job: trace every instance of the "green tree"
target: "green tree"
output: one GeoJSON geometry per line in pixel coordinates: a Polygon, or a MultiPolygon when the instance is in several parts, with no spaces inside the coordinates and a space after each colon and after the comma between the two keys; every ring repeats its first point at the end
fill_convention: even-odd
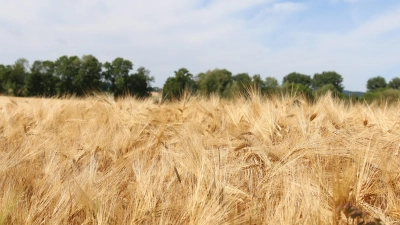
{"type": "Polygon", "coordinates": [[[380,88],[378,89],[376,89],[373,91],[366,92],[366,93],[362,95],[361,99],[366,101],[369,102],[374,102],[372,101],[379,102],[385,102],[389,103],[398,102],[400,98],[400,90],[396,89],[380,88]]]}
{"type": "Polygon", "coordinates": [[[400,89],[400,78],[396,77],[394,78],[388,83],[388,87],[394,89],[400,89]]]}
{"type": "Polygon", "coordinates": [[[42,96],[45,88],[44,85],[44,81],[43,76],[39,68],[40,61],[34,61],[31,68],[31,72],[25,79],[25,84],[27,92],[27,96],[42,96]]]}
{"type": "Polygon", "coordinates": [[[205,73],[201,73],[197,75],[196,79],[196,83],[199,89],[199,92],[204,95],[209,96],[212,94],[216,94],[222,97],[231,97],[232,93],[230,92],[233,81],[232,73],[229,71],[225,69],[213,69],[215,70],[210,70],[205,73]]]}
{"type": "Polygon", "coordinates": [[[3,93],[8,94],[8,91],[7,82],[10,76],[12,70],[12,66],[8,65],[5,66],[5,65],[0,64],[0,93],[3,93]]]}
{"type": "Polygon", "coordinates": [[[265,87],[270,88],[275,88],[279,86],[278,81],[275,77],[266,77],[265,83],[265,87]]]}
{"type": "Polygon", "coordinates": [[[3,68],[2,77],[2,89],[5,90],[8,95],[21,96],[25,95],[26,93],[24,85],[24,81],[26,76],[28,75],[29,65],[28,61],[23,58],[19,58],[12,66],[3,68]]]}
{"type": "Polygon", "coordinates": [[[229,91],[231,96],[235,96],[237,94],[241,94],[242,96],[249,97],[249,91],[256,90],[262,90],[265,88],[265,84],[260,75],[256,74],[251,77],[250,77],[248,73],[240,73],[232,77],[233,81],[233,82],[230,87],[229,91]]]}
{"type": "Polygon", "coordinates": [[[175,75],[174,77],[169,77],[166,81],[163,87],[163,99],[169,99],[167,100],[177,99],[179,100],[182,96],[182,95],[186,89],[187,90],[192,93],[197,90],[196,89],[196,85],[194,79],[193,81],[193,76],[186,68],[182,68],[177,71],[174,71],[175,75]]]}
{"type": "Polygon", "coordinates": [[[308,99],[309,100],[313,100],[313,95],[312,90],[308,87],[302,84],[297,83],[293,83],[285,82],[280,89],[281,89],[282,93],[287,95],[294,96],[302,96],[308,99]]]}
{"type": "Polygon", "coordinates": [[[28,96],[53,96],[57,94],[56,87],[58,82],[58,78],[54,76],[54,63],[51,61],[34,61],[30,69],[31,73],[25,78],[25,85],[28,96]]]}
{"type": "Polygon", "coordinates": [[[108,91],[110,91],[116,95],[120,94],[123,88],[121,88],[125,85],[123,84],[129,75],[131,70],[133,69],[133,63],[130,61],[119,57],[115,59],[111,62],[112,63],[106,62],[103,66],[104,70],[103,74],[105,81],[106,85],[105,86],[109,87],[108,91]]]}
{"type": "Polygon", "coordinates": [[[250,77],[248,73],[240,73],[236,75],[235,75],[232,77],[233,81],[230,92],[233,94],[239,94],[237,93],[245,94],[250,86],[252,82],[252,78],[250,77]]]}
{"type": "Polygon", "coordinates": [[[383,98],[386,102],[390,103],[394,103],[399,101],[400,97],[400,90],[396,89],[384,89],[382,92],[383,98]]]}
{"type": "Polygon", "coordinates": [[[313,89],[316,90],[324,86],[324,85],[331,84],[335,87],[338,92],[343,92],[344,87],[342,86],[343,79],[341,75],[334,71],[325,71],[320,74],[316,73],[313,77],[312,84],[313,89]]]}
{"type": "Polygon", "coordinates": [[[292,72],[284,77],[282,83],[288,83],[301,84],[305,86],[306,87],[310,87],[312,83],[311,77],[308,75],[303,74],[295,72],[292,72]]]}
{"type": "Polygon", "coordinates": [[[75,94],[81,96],[91,91],[100,91],[100,84],[102,77],[102,65],[97,58],[91,55],[84,55],[81,60],[80,67],[78,72],[74,78],[72,82],[75,94]]]}
{"type": "Polygon", "coordinates": [[[57,85],[58,92],[60,95],[67,94],[73,94],[76,90],[74,86],[74,81],[80,70],[81,66],[81,61],[79,57],[77,56],[62,56],[56,60],[54,64],[55,68],[54,69],[55,75],[59,80],[58,84],[57,85]]]}
{"type": "Polygon", "coordinates": [[[379,89],[386,88],[387,86],[387,84],[385,78],[381,77],[382,76],[378,76],[376,77],[370,78],[367,82],[367,90],[370,92],[375,91],[379,89]]]}
{"type": "Polygon", "coordinates": [[[383,95],[382,94],[381,92],[377,91],[373,92],[367,92],[362,95],[360,99],[364,101],[371,102],[375,101],[379,101],[381,100],[383,95]]]}
{"type": "Polygon", "coordinates": [[[264,82],[259,74],[254,74],[256,75],[253,75],[252,79],[251,84],[253,87],[258,89],[261,90],[265,88],[265,82],[264,82]]]}
{"type": "Polygon", "coordinates": [[[314,93],[316,97],[320,97],[324,95],[328,92],[329,92],[333,95],[331,96],[338,96],[339,93],[335,86],[333,84],[329,83],[330,84],[326,84],[323,86],[314,91],[314,93]]]}
{"type": "Polygon", "coordinates": [[[272,77],[266,77],[264,84],[263,93],[270,95],[273,94],[277,93],[279,91],[279,87],[278,80],[276,78],[272,77]]]}
{"type": "Polygon", "coordinates": [[[114,97],[127,96],[127,95],[131,96],[135,96],[141,98],[150,96],[151,94],[152,87],[150,86],[150,82],[154,81],[154,78],[149,75],[150,71],[147,70],[143,67],[139,67],[136,73],[128,75],[128,76],[125,75],[117,78],[115,82],[114,97]]]}
{"type": "Polygon", "coordinates": [[[248,73],[239,73],[239,74],[232,76],[233,81],[236,82],[237,82],[244,86],[246,85],[250,85],[250,84],[252,80],[248,73]]]}
{"type": "Polygon", "coordinates": [[[150,71],[145,69],[144,67],[139,67],[136,73],[132,74],[126,78],[126,88],[128,91],[130,95],[135,96],[140,98],[149,97],[151,94],[152,88],[150,83],[154,81],[154,77],[150,76],[150,71]]]}
{"type": "Polygon", "coordinates": [[[275,91],[279,85],[278,82],[278,80],[274,77],[266,77],[265,82],[265,89],[267,93],[271,93],[275,91]]]}

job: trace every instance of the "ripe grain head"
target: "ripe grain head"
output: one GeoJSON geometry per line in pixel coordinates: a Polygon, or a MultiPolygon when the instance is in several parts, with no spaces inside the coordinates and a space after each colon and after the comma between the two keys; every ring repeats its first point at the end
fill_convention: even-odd
{"type": "Polygon", "coordinates": [[[72,98],[62,99],[34,99],[0,98],[0,141],[5,144],[0,145],[0,223],[35,224],[41,223],[64,224],[80,224],[84,223],[113,224],[236,224],[248,223],[295,224],[343,224],[346,219],[335,211],[339,205],[348,202],[383,220],[387,224],[395,224],[399,222],[400,177],[398,171],[400,159],[398,154],[400,126],[398,107],[387,105],[344,104],[326,95],[314,104],[295,96],[264,98],[254,94],[230,102],[214,96],[207,98],[196,96],[187,97],[179,102],[154,104],[152,100],[143,100],[128,98],[115,100],[107,96],[94,96],[83,99],[72,98]]]}

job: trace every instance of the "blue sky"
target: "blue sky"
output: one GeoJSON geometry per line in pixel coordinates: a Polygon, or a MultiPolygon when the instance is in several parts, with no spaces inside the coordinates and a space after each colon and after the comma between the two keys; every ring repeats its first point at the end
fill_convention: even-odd
{"type": "Polygon", "coordinates": [[[0,64],[13,64],[19,57],[27,58],[31,63],[35,60],[54,60],[63,55],[77,55],[94,54],[101,62],[110,61],[117,57],[123,57],[132,61],[136,69],[140,66],[146,67],[156,79],[152,86],[162,87],[167,78],[174,75],[174,71],[184,66],[194,75],[215,68],[226,68],[234,74],[248,71],[250,75],[259,74],[264,78],[268,76],[276,77],[280,83],[284,76],[294,71],[311,75],[325,71],[335,70],[343,76],[345,90],[364,91],[368,78],[380,75],[389,81],[394,77],[400,77],[400,0],[305,0],[301,1],[267,0],[138,0],[116,0],[112,1],[90,0],[0,0],[0,64]]]}

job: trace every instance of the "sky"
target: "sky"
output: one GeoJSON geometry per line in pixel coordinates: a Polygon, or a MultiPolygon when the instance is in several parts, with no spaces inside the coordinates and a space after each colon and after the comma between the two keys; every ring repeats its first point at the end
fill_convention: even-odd
{"type": "Polygon", "coordinates": [[[36,60],[55,60],[64,55],[81,57],[90,53],[102,62],[111,61],[118,57],[130,60],[134,65],[134,70],[141,66],[150,70],[155,79],[151,86],[162,87],[168,77],[174,76],[174,72],[183,67],[188,69],[193,75],[217,68],[230,70],[233,74],[246,72],[251,75],[260,74],[262,78],[275,77],[281,83],[284,76],[292,72],[298,72],[312,76],[323,71],[335,71],[342,75],[345,89],[353,91],[365,91],[367,80],[372,77],[383,76],[388,81],[395,77],[400,77],[400,0],[394,0],[188,0],[56,0],[0,0],[0,64],[11,65],[19,58],[26,58],[32,63],[36,60]]]}

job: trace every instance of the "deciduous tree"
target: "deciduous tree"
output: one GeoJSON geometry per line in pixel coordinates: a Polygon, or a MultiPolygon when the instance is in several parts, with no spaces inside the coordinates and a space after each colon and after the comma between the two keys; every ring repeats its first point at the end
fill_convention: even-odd
{"type": "Polygon", "coordinates": [[[311,77],[308,75],[303,74],[295,72],[292,72],[284,77],[282,83],[290,83],[301,84],[305,86],[306,87],[310,87],[312,83],[311,77]]]}
{"type": "Polygon", "coordinates": [[[7,94],[17,96],[22,96],[26,94],[24,84],[25,77],[28,75],[29,71],[29,63],[26,59],[22,58],[20,58],[13,65],[9,67],[5,67],[3,70],[3,77],[2,86],[4,90],[5,90],[7,94]]]}
{"type": "Polygon", "coordinates": [[[185,68],[181,68],[177,71],[174,71],[175,75],[174,77],[169,77],[166,81],[163,87],[163,92],[162,94],[164,99],[172,100],[173,99],[179,99],[183,96],[182,95],[186,90],[192,93],[197,90],[196,89],[196,85],[194,80],[193,79],[193,75],[185,68]]]}
{"type": "Polygon", "coordinates": [[[72,83],[74,88],[74,91],[79,97],[92,91],[100,91],[100,84],[102,77],[102,65],[97,58],[91,55],[84,55],[81,60],[80,67],[78,73],[74,78],[72,83]]]}
{"type": "Polygon", "coordinates": [[[240,93],[241,94],[245,94],[250,86],[252,82],[252,78],[250,77],[248,73],[240,73],[236,75],[235,75],[232,77],[233,81],[233,83],[230,90],[231,94],[236,94],[240,93]]]}
{"type": "Polygon", "coordinates": [[[0,93],[3,93],[8,94],[8,91],[7,82],[10,76],[12,70],[12,66],[8,65],[4,65],[0,64],[0,93]]]}
{"type": "Polygon", "coordinates": [[[141,98],[148,97],[152,94],[151,93],[152,88],[150,83],[154,81],[154,77],[150,76],[150,71],[146,69],[143,67],[138,67],[137,72],[127,77],[126,82],[126,88],[128,91],[130,95],[135,96],[141,98]]]}
{"type": "Polygon", "coordinates": [[[321,73],[317,73],[313,76],[312,85],[313,89],[316,90],[328,84],[332,84],[338,92],[342,93],[344,88],[342,83],[343,81],[343,79],[341,75],[334,71],[325,71],[321,73]]]}
{"type": "Polygon", "coordinates": [[[379,76],[371,78],[367,81],[367,90],[371,92],[371,91],[375,91],[382,88],[386,88],[387,86],[387,84],[385,78],[381,77],[382,76],[379,76]]]}
{"type": "Polygon", "coordinates": [[[400,78],[396,77],[394,78],[388,83],[388,87],[394,89],[400,89],[400,78]]]}
{"type": "Polygon", "coordinates": [[[58,93],[62,95],[65,94],[73,94],[76,90],[74,86],[74,81],[80,70],[81,66],[81,61],[79,57],[77,56],[62,56],[56,60],[54,64],[55,66],[55,76],[59,78],[59,82],[57,85],[58,93]]]}
{"type": "Polygon", "coordinates": [[[265,84],[264,93],[271,94],[275,93],[277,91],[278,85],[279,87],[278,80],[274,77],[266,77],[264,84],[265,84]]]}
{"type": "Polygon", "coordinates": [[[313,99],[313,95],[312,90],[308,87],[307,87],[302,84],[296,83],[289,83],[287,82],[283,84],[281,88],[282,93],[292,96],[301,96],[305,97],[310,100],[313,99]]]}
{"type": "Polygon", "coordinates": [[[59,81],[57,77],[54,74],[54,63],[51,61],[34,61],[30,69],[30,74],[26,77],[25,82],[26,91],[28,96],[53,96],[57,94],[56,86],[59,81]]]}
{"type": "Polygon", "coordinates": [[[130,61],[119,57],[115,59],[111,62],[112,63],[106,62],[103,66],[104,70],[103,75],[105,80],[109,87],[109,91],[110,91],[116,95],[120,94],[121,90],[122,85],[123,87],[124,80],[126,80],[130,73],[130,72],[133,68],[133,63],[130,61]]]}
{"type": "Polygon", "coordinates": [[[329,83],[330,84],[326,84],[323,86],[314,91],[314,93],[316,97],[320,97],[324,95],[329,92],[333,95],[331,96],[337,96],[339,93],[335,86],[334,85],[329,83]]]}
{"type": "Polygon", "coordinates": [[[201,73],[197,75],[196,80],[197,85],[201,94],[208,96],[212,94],[216,94],[222,97],[231,97],[231,94],[230,89],[233,82],[232,73],[229,71],[225,69],[213,69],[215,70],[210,70],[205,73],[201,73]]]}
{"type": "Polygon", "coordinates": [[[264,82],[259,74],[254,74],[256,75],[253,75],[252,79],[251,84],[253,87],[258,89],[261,90],[265,88],[265,82],[264,82]]]}

